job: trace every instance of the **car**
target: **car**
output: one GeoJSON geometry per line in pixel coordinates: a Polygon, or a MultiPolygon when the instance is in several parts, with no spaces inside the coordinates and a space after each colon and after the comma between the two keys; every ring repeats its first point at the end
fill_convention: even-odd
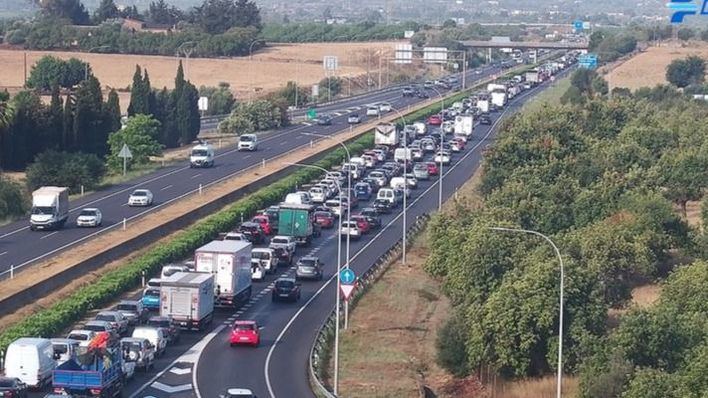
{"type": "Polygon", "coordinates": [[[166,338],[169,344],[174,344],[179,342],[181,337],[180,329],[176,322],[170,317],[164,316],[152,316],[147,320],[146,325],[152,327],[159,328],[163,330],[163,334],[166,338]]]}
{"type": "Polygon", "coordinates": [[[404,97],[413,96],[415,93],[414,89],[412,87],[408,86],[407,87],[403,87],[402,92],[402,96],[404,97]]]}
{"type": "Polygon", "coordinates": [[[83,208],[77,218],[76,223],[77,227],[97,227],[101,226],[102,222],[102,214],[100,210],[96,208],[83,208]]]}
{"type": "Polygon", "coordinates": [[[358,226],[357,221],[343,221],[340,231],[340,237],[344,237],[347,236],[351,239],[355,240],[359,240],[362,236],[362,232],[358,226]]]}
{"type": "Polygon", "coordinates": [[[300,284],[293,278],[278,278],[274,283],[272,294],[272,301],[292,301],[294,302],[299,300],[301,295],[300,284]]]}
{"type": "Polygon", "coordinates": [[[332,125],[333,117],[328,114],[320,114],[316,119],[316,124],[319,125],[332,125]]]}
{"type": "Polygon", "coordinates": [[[152,192],[146,189],[135,189],[128,199],[128,206],[150,206],[154,203],[154,198],[152,192]]]}
{"type": "Polygon", "coordinates": [[[275,272],[278,265],[278,259],[273,249],[267,248],[252,248],[251,255],[252,261],[255,260],[259,261],[261,266],[264,268],[265,272],[269,274],[275,272]]]}
{"type": "Polygon", "coordinates": [[[251,243],[256,244],[261,244],[266,241],[266,237],[264,232],[261,228],[259,224],[252,222],[243,222],[239,227],[239,232],[245,235],[245,236],[251,243]]]}
{"type": "Polygon", "coordinates": [[[427,162],[425,163],[428,169],[428,172],[430,176],[437,176],[439,172],[439,168],[436,162],[427,162]]]}
{"type": "Polygon", "coordinates": [[[160,304],[160,288],[151,287],[147,287],[143,292],[141,300],[143,304],[143,306],[149,310],[159,310],[160,304]]]}
{"type": "Polygon", "coordinates": [[[275,255],[278,260],[278,266],[284,266],[292,264],[293,254],[287,250],[283,247],[271,247],[275,254],[275,255]]]}
{"type": "Polygon", "coordinates": [[[441,128],[444,134],[452,134],[454,131],[454,123],[451,121],[444,121],[441,126],[441,128]]]}
{"type": "Polygon", "coordinates": [[[99,320],[92,320],[85,323],[80,329],[92,331],[96,333],[105,332],[115,335],[117,338],[118,334],[117,330],[111,322],[99,320]]]}
{"type": "Polygon", "coordinates": [[[359,215],[365,218],[369,224],[372,229],[380,228],[382,224],[381,220],[379,217],[379,213],[372,207],[368,207],[361,210],[359,215]]]}
{"type": "Polygon", "coordinates": [[[382,162],[386,160],[387,152],[386,150],[378,148],[376,148],[371,151],[372,152],[376,155],[378,162],[382,162]]]}
{"type": "Polygon", "coordinates": [[[87,347],[91,341],[96,335],[95,331],[80,329],[72,330],[68,333],[66,338],[72,340],[77,341],[81,347],[87,347]]]}
{"type": "Polygon", "coordinates": [[[375,105],[370,105],[372,106],[368,106],[366,110],[366,116],[379,116],[380,114],[380,109],[379,107],[375,105]]]}
{"type": "Polygon", "coordinates": [[[268,216],[264,215],[256,215],[258,216],[254,216],[251,220],[252,223],[258,224],[265,235],[272,235],[274,231],[270,222],[270,218],[268,216]]]}
{"type": "Polygon", "coordinates": [[[375,155],[365,154],[364,154],[360,157],[364,160],[364,164],[365,168],[369,169],[375,167],[378,161],[375,155]]]}
{"type": "Polygon", "coordinates": [[[234,231],[224,234],[223,239],[224,240],[241,241],[250,242],[249,238],[243,233],[239,232],[232,232],[234,231]]]}
{"type": "Polygon", "coordinates": [[[479,123],[482,125],[490,125],[492,124],[492,120],[490,116],[487,114],[482,114],[479,118],[479,123]]]}
{"type": "Polygon", "coordinates": [[[255,258],[251,258],[250,263],[251,261],[251,281],[263,281],[265,278],[266,271],[259,259],[255,258]]]}
{"type": "Polygon", "coordinates": [[[373,208],[375,209],[377,213],[382,214],[388,214],[392,212],[392,210],[393,204],[389,201],[385,199],[376,199],[373,204],[373,208]]]}
{"type": "Polygon", "coordinates": [[[437,152],[433,160],[437,163],[443,163],[441,164],[446,165],[450,164],[451,160],[450,155],[448,152],[437,152]]]}
{"type": "Polygon", "coordinates": [[[335,222],[335,218],[333,213],[329,211],[315,211],[313,215],[315,224],[316,223],[322,228],[328,229],[333,227],[335,222]]]}
{"type": "Polygon", "coordinates": [[[129,326],[134,326],[142,323],[146,321],[148,316],[148,310],[144,307],[142,302],[137,300],[122,300],[119,304],[114,307],[114,311],[120,312],[125,318],[128,322],[129,326]]]}
{"type": "Polygon", "coordinates": [[[131,337],[136,338],[144,338],[150,341],[150,342],[155,348],[155,356],[157,357],[162,355],[166,352],[167,342],[168,341],[162,328],[158,327],[150,326],[139,326],[134,329],[131,337]]]}
{"type": "Polygon", "coordinates": [[[373,194],[373,191],[371,187],[368,183],[361,182],[354,185],[355,199],[366,201],[370,200],[373,194]]]}
{"type": "Polygon", "coordinates": [[[424,163],[415,163],[413,167],[413,174],[417,179],[421,180],[425,180],[429,179],[429,173],[427,165],[424,163]]]}
{"type": "Polygon", "coordinates": [[[154,345],[146,338],[141,338],[127,337],[120,340],[120,345],[123,359],[127,362],[133,362],[137,368],[141,368],[145,373],[153,367],[156,354],[154,345]]]}
{"type": "Polygon", "coordinates": [[[430,98],[429,94],[426,92],[421,90],[416,93],[416,96],[421,99],[426,99],[430,98]]]}
{"type": "Polygon", "coordinates": [[[423,159],[424,155],[424,153],[422,149],[420,148],[412,148],[411,151],[411,155],[413,160],[415,161],[423,159]]]}
{"type": "Polygon", "coordinates": [[[429,138],[421,141],[422,149],[426,152],[434,152],[436,144],[435,145],[435,140],[431,138],[429,138]]]}
{"type": "Polygon", "coordinates": [[[325,205],[335,216],[340,217],[347,212],[347,208],[344,202],[345,201],[339,201],[341,200],[336,198],[334,199],[326,200],[325,205]]]}
{"type": "Polygon", "coordinates": [[[284,249],[288,251],[292,255],[294,255],[297,245],[295,238],[291,236],[281,235],[276,235],[271,239],[268,248],[275,249],[279,247],[284,249]]]}
{"type": "Polygon", "coordinates": [[[28,389],[27,385],[17,378],[7,377],[0,377],[0,397],[17,398],[28,398],[28,389]]]}
{"type": "Polygon", "coordinates": [[[358,113],[353,113],[349,115],[347,119],[348,124],[357,124],[361,123],[361,118],[358,113]]]}
{"type": "Polygon", "coordinates": [[[374,170],[368,174],[368,178],[374,180],[379,187],[383,187],[387,184],[388,180],[384,171],[380,170],[374,170]]]}
{"type": "Polygon", "coordinates": [[[238,151],[246,150],[251,151],[257,151],[258,141],[256,134],[244,134],[239,137],[238,147],[238,151]]]}
{"type": "Polygon", "coordinates": [[[255,394],[251,390],[242,388],[228,388],[224,393],[220,394],[218,398],[257,398],[255,394]]]}
{"type": "Polygon", "coordinates": [[[323,268],[324,264],[321,263],[318,257],[311,256],[307,256],[302,258],[297,262],[296,275],[296,280],[307,279],[323,280],[323,268]]]}
{"type": "Polygon", "coordinates": [[[190,272],[190,268],[188,266],[181,264],[169,264],[164,266],[163,266],[161,271],[160,278],[160,279],[164,279],[178,272],[190,272]]]}
{"type": "Polygon", "coordinates": [[[364,216],[358,215],[352,215],[349,220],[356,222],[359,229],[362,235],[369,233],[372,229],[372,227],[364,216]]]}
{"type": "Polygon", "coordinates": [[[229,339],[229,343],[231,347],[238,345],[249,345],[256,348],[260,343],[260,328],[255,320],[236,320],[233,324],[229,339]]]}
{"type": "Polygon", "coordinates": [[[423,87],[426,89],[432,89],[434,87],[435,83],[432,81],[429,80],[424,82],[423,87]]]}
{"type": "Polygon", "coordinates": [[[278,226],[279,214],[279,207],[277,206],[271,206],[261,211],[260,210],[261,215],[268,217],[271,227],[274,231],[277,231],[278,226]]]}
{"type": "Polygon", "coordinates": [[[404,178],[405,178],[409,188],[413,189],[417,189],[418,187],[418,181],[413,172],[404,174],[404,178]]]}
{"type": "Polygon", "coordinates": [[[392,107],[390,103],[386,102],[382,102],[378,104],[379,109],[381,113],[387,113],[392,111],[392,107]]]}
{"type": "Polygon", "coordinates": [[[125,318],[121,312],[115,311],[101,311],[93,318],[97,321],[104,321],[109,322],[119,335],[123,335],[127,334],[129,326],[129,321],[125,318]]]}

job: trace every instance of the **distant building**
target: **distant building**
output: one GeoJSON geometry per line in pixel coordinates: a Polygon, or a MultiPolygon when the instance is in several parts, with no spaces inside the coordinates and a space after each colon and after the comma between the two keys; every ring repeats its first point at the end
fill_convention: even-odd
{"type": "Polygon", "coordinates": [[[134,19],[124,18],[120,19],[122,28],[134,32],[143,32],[162,33],[166,33],[171,31],[175,29],[175,26],[171,25],[163,24],[153,24],[146,22],[134,19]]]}

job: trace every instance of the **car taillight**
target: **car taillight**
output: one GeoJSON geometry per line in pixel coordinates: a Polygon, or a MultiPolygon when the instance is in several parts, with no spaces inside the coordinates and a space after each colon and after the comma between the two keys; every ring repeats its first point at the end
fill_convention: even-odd
{"type": "Polygon", "coordinates": [[[11,391],[7,391],[3,392],[0,392],[0,397],[6,398],[10,398],[14,397],[14,393],[11,391]]]}
{"type": "Polygon", "coordinates": [[[101,395],[101,391],[103,391],[100,389],[91,389],[89,390],[92,395],[97,396],[101,395]]]}

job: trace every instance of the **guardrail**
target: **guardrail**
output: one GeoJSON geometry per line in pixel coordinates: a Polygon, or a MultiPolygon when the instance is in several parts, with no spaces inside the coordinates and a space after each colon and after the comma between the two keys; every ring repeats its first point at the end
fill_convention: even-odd
{"type": "MultiPolygon", "coordinates": [[[[309,365],[309,374],[314,393],[318,396],[329,398],[336,398],[331,389],[322,379],[327,377],[331,348],[336,326],[336,308],[334,308],[318,331],[317,336],[310,350],[309,365]]],[[[349,312],[353,310],[360,299],[369,289],[398,258],[402,253],[402,240],[400,239],[383,255],[356,281],[356,285],[349,302],[349,312]]],[[[426,226],[430,218],[427,213],[417,217],[412,226],[408,228],[407,235],[409,243],[413,241],[426,226]]],[[[340,320],[344,319],[343,304],[340,309],[340,320]]]]}

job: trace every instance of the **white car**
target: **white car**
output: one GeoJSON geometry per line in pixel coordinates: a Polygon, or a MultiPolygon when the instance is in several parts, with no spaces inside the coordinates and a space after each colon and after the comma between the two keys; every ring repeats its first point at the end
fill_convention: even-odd
{"type": "Polygon", "coordinates": [[[390,112],[392,111],[392,107],[390,103],[386,102],[382,102],[378,105],[380,113],[385,113],[390,112]]]}
{"type": "Polygon", "coordinates": [[[349,235],[351,239],[358,240],[361,236],[361,232],[358,227],[357,222],[353,221],[343,221],[342,226],[340,230],[340,236],[345,236],[349,235]]]}
{"type": "Polygon", "coordinates": [[[462,147],[458,140],[454,140],[450,142],[450,144],[451,150],[454,152],[461,152],[462,148],[462,147]]]}
{"type": "Polygon", "coordinates": [[[254,134],[244,134],[239,137],[238,148],[239,151],[244,150],[252,151],[256,151],[258,142],[257,141],[257,136],[254,134]]]}
{"type": "Polygon", "coordinates": [[[95,208],[86,208],[82,209],[77,218],[76,223],[77,227],[99,227],[102,223],[102,214],[99,209],[95,208]]]}
{"type": "Polygon", "coordinates": [[[326,201],[324,205],[329,209],[332,211],[335,216],[340,217],[342,213],[346,213],[347,209],[346,205],[342,202],[341,205],[341,213],[340,212],[340,200],[338,199],[331,199],[326,201]]]}
{"type": "Polygon", "coordinates": [[[369,116],[379,116],[380,114],[380,110],[379,106],[368,106],[366,111],[366,115],[369,116]]]}
{"type": "Polygon", "coordinates": [[[262,281],[265,277],[266,272],[262,265],[261,264],[260,260],[256,258],[251,258],[251,267],[252,275],[251,279],[255,281],[262,281]]]}
{"type": "Polygon", "coordinates": [[[327,198],[327,193],[325,189],[323,187],[319,186],[313,186],[309,191],[310,196],[313,203],[323,203],[327,198]]]}
{"type": "Polygon", "coordinates": [[[463,134],[455,134],[453,138],[455,139],[459,139],[463,141],[465,143],[467,143],[468,139],[467,135],[463,134]]]}
{"type": "Polygon", "coordinates": [[[129,197],[128,202],[128,206],[148,206],[152,205],[154,200],[152,192],[146,189],[136,189],[129,197]]]}
{"type": "Polygon", "coordinates": [[[252,262],[254,260],[258,260],[266,273],[273,273],[276,271],[278,264],[278,259],[276,255],[274,250],[270,248],[253,248],[251,254],[252,262]]]}
{"type": "Polygon", "coordinates": [[[360,116],[356,113],[349,115],[347,120],[349,124],[358,124],[362,121],[361,120],[360,116]]]}
{"type": "Polygon", "coordinates": [[[90,330],[76,329],[78,330],[73,330],[68,334],[66,338],[72,340],[79,342],[79,346],[86,347],[88,346],[92,339],[96,336],[96,332],[90,330]]]}
{"type": "Polygon", "coordinates": [[[248,240],[244,234],[237,232],[229,232],[224,235],[223,241],[224,240],[244,241],[248,242],[248,240]]]}
{"type": "Polygon", "coordinates": [[[256,398],[252,391],[248,389],[236,388],[229,388],[224,394],[220,394],[219,398],[256,398]]]}
{"type": "Polygon", "coordinates": [[[445,121],[444,123],[443,121],[441,128],[445,134],[450,134],[454,133],[454,123],[451,121],[445,121]]]}
{"type": "Polygon", "coordinates": [[[434,161],[439,164],[441,163],[444,165],[449,165],[451,161],[450,154],[446,152],[438,152],[435,156],[434,161]]]}

